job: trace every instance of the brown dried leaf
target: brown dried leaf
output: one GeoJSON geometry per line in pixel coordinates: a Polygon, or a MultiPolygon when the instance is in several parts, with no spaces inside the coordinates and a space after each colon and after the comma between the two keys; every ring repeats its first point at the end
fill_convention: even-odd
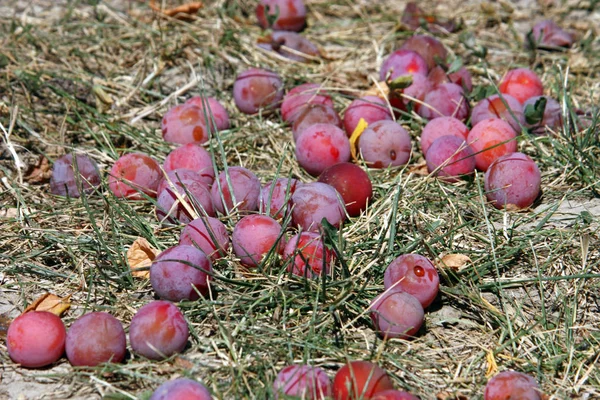
{"type": "Polygon", "coordinates": [[[382,98],[387,98],[389,94],[389,88],[386,82],[384,81],[379,81],[371,86],[370,88],[362,92],[361,96],[376,96],[382,98]]]}
{"type": "Polygon", "coordinates": [[[2,315],[0,315],[0,339],[5,339],[6,337],[8,328],[12,320],[2,315]]]}
{"type": "Polygon", "coordinates": [[[178,356],[174,359],[173,363],[174,365],[183,369],[189,370],[193,369],[195,365],[190,361],[180,356],[178,356]]]}
{"type": "Polygon", "coordinates": [[[51,167],[47,158],[41,155],[35,165],[30,165],[24,177],[26,182],[36,184],[43,183],[47,182],[50,178],[52,174],[51,167]]]}
{"type": "Polygon", "coordinates": [[[440,260],[443,267],[448,268],[455,270],[458,270],[466,266],[471,260],[469,257],[463,254],[447,254],[440,260]]]}
{"type": "Polygon", "coordinates": [[[153,248],[145,238],[138,237],[127,251],[127,257],[131,272],[134,277],[145,278],[149,278],[149,270],[147,270],[151,265],[156,256],[159,254],[159,250],[153,248]]]}
{"type": "Polygon", "coordinates": [[[71,304],[70,299],[70,295],[63,298],[53,294],[49,293],[45,293],[39,297],[23,311],[23,314],[33,311],[45,311],[50,312],[60,317],[69,309],[71,304]]]}
{"type": "Polygon", "coordinates": [[[173,8],[167,9],[162,9],[155,4],[155,0],[150,0],[149,7],[154,11],[162,14],[166,16],[173,17],[177,19],[189,19],[189,16],[196,13],[199,9],[203,7],[203,3],[199,2],[193,2],[184,4],[173,8]]]}
{"type": "Polygon", "coordinates": [[[415,175],[420,176],[428,176],[429,174],[426,163],[424,160],[423,162],[416,164],[411,165],[409,168],[409,172],[415,175]]]}

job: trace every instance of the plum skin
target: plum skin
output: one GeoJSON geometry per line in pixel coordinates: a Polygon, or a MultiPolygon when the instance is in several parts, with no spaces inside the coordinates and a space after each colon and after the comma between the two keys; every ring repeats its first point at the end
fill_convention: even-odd
{"type": "Polygon", "coordinates": [[[7,331],[6,344],[9,356],[15,362],[26,368],[40,368],[51,364],[59,360],[62,356],[65,350],[66,334],[66,329],[61,319],[57,316],[49,312],[43,311],[32,311],[21,315],[12,321],[7,331]]]}
{"type": "Polygon", "coordinates": [[[432,304],[439,290],[439,275],[435,267],[430,260],[425,257],[418,254],[405,254],[396,258],[389,264],[384,273],[384,286],[386,290],[393,286],[398,289],[413,295],[419,300],[425,309],[432,304]]]}
{"type": "Polygon", "coordinates": [[[282,254],[285,261],[290,260],[288,267],[288,271],[298,276],[310,278],[317,278],[323,273],[327,276],[330,271],[330,267],[334,259],[334,252],[324,246],[320,234],[313,232],[301,232],[291,238],[287,243],[282,254]]]}
{"type": "Polygon", "coordinates": [[[160,165],[153,159],[147,155],[142,153],[132,153],[121,156],[115,163],[111,169],[108,179],[108,185],[110,190],[115,196],[135,200],[144,200],[143,194],[155,198],[157,194],[156,192],[160,181],[163,175],[160,169],[160,165]]]}
{"type": "MultiPolygon", "coordinates": [[[[75,169],[73,163],[73,154],[66,154],[55,161],[52,171],[52,176],[50,182],[51,193],[62,196],[79,197],[81,194],[77,185],[77,181],[75,177],[75,169]]],[[[81,187],[85,193],[90,193],[96,187],[100,185],[101,179],[99,174],[97,165],[91,158],[86,155],[76,155],[75,158],[77,168],[79,175],[78,180],[81,180],[81,187]]]]}
{"type": "Polygon", "coordinates": [[[201,250],[213,261],[225,256],[230,245],[229,236],[226,227],[219,219],[211,217],[199,217],[188,224],[184,227],[180,235],[179,244],[184,245],[196,246],[201,250]]]}
{"type": "Polygon", "coordinates": [[[375,329],[383,339],[394,338],[410,339],[418,332],[424,321],[424,310],[422,304],[415,296],[398,288],[392,288],[373,299],[370,306],[371,318],[375,329]]]}
{"type": "Polygon", "coordinates": [[[150,269],[150,281],[153,288],[158,295],[163,299],[172,301],[193,300],[197,300],[201,295],[205,296],[209,295],[209,282],[211,278],[212,268],[210,261],[204,252],[193,246],[185,245],[179,245],[170,248],[159,254],[154,260],[150,269]]]}
{"type": "Polygon", "coordinates": [[[345,209],[335,188],[327,184],[320,182],[312,182],[304,184],[297,188],[292,197],[293,206],[292,211],[292,220],[294,224],[307,231],[318,232],[321,228],[321,222],[324,217],[329,223],[336,227],[340,227],[345,218],[345,209]]]}
{"type": "Polygon", "coordinates": [[[357,165],[350,163],[339,163],[325,169],[318,178],[318,181],[328,184],[335,188],[341,196],[344,201],[347,212],[349,216],[353,217],[357,216],[366,209],[368,201],[372,198],[373,192],[371,180],[365,171],[357,165]]]}
{"type": "Polygon", "coordinates": [[[469,130],[463,122],[453,117],[439,117],[431,120],[426,124],[421,133],[420,141],[420,145],[423,156],[426,156],[427,152],[433,141],[442,136],[450,135],[458,137],[466,140],[468,136],[469,130]]]}
{"type": "Polygon", "coordinates": [[[193,380],[186,378],[179,378],[163,383],[154,391],[149,400],[211,400],[212,398],[211,394],[205,386],[193,380]]]}
{"type": "Polygon", "coordinates": [[[519,209],[523,209],[532,205],[539,194],[541,190],[541,174],[536,164],[533,160],[523,153],[515,152],[498,158],[487,170],[484,177],[484,185],[487,199],[497,208],[500,209],[512,207],[519,209]]]}
{"type": "Polygon", "coordinates": [[[537,382],[531,376],[515,371],[507,370],[497,374],[489,380],[485,388],[484,400],[505,400],[509,399],[530,400],[541,400],[542,398],[537,382]]]}
{"type": "Polygon", "coordinates": [[[472,128],[467,137],[467,142],[474,152],[476,167],[479,170],[485,172],[496,159],[503,155],[512,153],[517,151],[516,133],[509,123],[503,120],[496,118],[490,118],[480,122],[472,128]]]}
{"type": "Polygon", "coordinates": [[[131,320],[129,331],[130,344],[134,352],[143,356],[149,359],[157,360],[161,360],[174,354],[179,353],[185,348],[189,335],[189,331],[187,323],[182,313],[177,306],[170,302],[162,300],[158,300],[148,303],[140,308],[131,320]]]}
{"type": "Polygon", "coordinates": [[[282,393],[288,396],[297,396],[309,400],[321,400],[332,395],[332,385],[330,380],[326,373],[321,368],[304,365],[289,365],[281,370],[278,374],[273,384],[273,388],[275,393],[275,399],[279,398],[282,393]]]}
{"type": "Polygon", "coordinates": [[[80,317],[72,324],[67,332],[66,341],[66,354],[69,361],[73,366],[95,366],[104,362],[120,363],[124,359],[126,352],[126,336],[121,323],[114,317],[108,313],[104,312],[91,312],[80,317]]]}
{"type": "Polygon", "coordinates": [[[451,135],[438,137],[431,145],[426,155],[426,161],[429,173],[435,172],[436,176],[448,182],[457,182],[459,177],[472,174],[475,170],[475,159],[472,149],[467,145],[465,140],[451,135]]]}
{"type": "Polygon", "coordinates": [[[351,152],[349,140],[343,130],[334,125],[318,123],[303,130],[300,134],[296,142],[296,148],[295,153],[299,164],[311,175],[317,176],[327,168],[336,164],[349,161],[351,156],[351,152]]]}
{"type": "Polygon", "coordinates": [[[235,254],[239,257],[242,264],[248,267],[257,267],[273,247],[276,246],[274,251],[280,255],[285,245],[284,239],[282,235],[282,228],[280,224],[272,218],[265,215],[253,214],[244,217],[238,221],[232,234],[232,246],[235,254]]]}
{"type": "Polygon", "coordinates": [[[369,399],[377,393],[383,391],[393,389],[393,383],[385,371],[376,364],[366,361],[350,361],[339,369],[334,378],[333,385],[333,396],[335,400],[344,400],[369,399]]]}
{"type": "Polygon", "coordinates": [[[233,92],[234,101],[239,110],[243,113],[248,114],[254,114],[263,108],[269,109],[282,100],[283,96],[283,92],[282,88],[283,84],[278,74],[264,69],[251,68],[239,74],[234,83],[233,92]]]}

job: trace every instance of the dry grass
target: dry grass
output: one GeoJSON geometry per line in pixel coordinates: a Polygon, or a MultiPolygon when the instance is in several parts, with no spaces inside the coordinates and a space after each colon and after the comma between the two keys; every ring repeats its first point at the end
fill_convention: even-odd
{"type": "MultiPolygon", "coordinates": [[[[16,396],[20,389],[29,398],[145,398],[161,382],[183,374],[203,381],[219,399],[271,398],[271,382],[282,365],[304,361],[325,368],[331,377],[347,359],[373,359],[391,373],[397,386],[426,398],[481,398],[487,371],[515,369],[534,375],[549,398],[598,398],[600,346],[598,196],[600,185],[599,128],[581,130],[566,126],[558,133],[544,137],[521,136],[518,147],[538,161],[543,177],[544,195],[537,209],[519,213],[502,213],[484,203],[482,176],[457,184],[446,184],[419,173],[422,157],[416,150],[407,168],[370,172],[377,193],[367,213],[347,223],[341,233],[329,232],[329,243],[343,255],[330,281],[308,282],[287,276],[276,258],[252,275],[243,275],[233,256],[216,263],[215,298],[181,304],[193,333],[184,355],[157,364],[130,354],[126,364],[75,370],[65,362],[43,371],[22,370],[11,362],[1,342],[2,386],[0,396],[16,396]],[[373,333],[365,308],[383,288],[383,270],[392,259],[405,252],[417,252],[437,261],[442,279],[442,295],[426,315],[426,326],[415,340],[381,340],[373,333]],[[445,254],[465,254],[471,261],[457,270],[442,267],[438,260],[445,254]]],[[[194,94],[206,93],[220,98],[231,112],[234,127],[220,136],[224,155],[216,142],[210,145],[219,160],[253,169],[264,183],[278,175],[312,179],[295,163],[290,131],[276,115],[248,117],[237,113],[230,94],[235,75],[251,65],[278,70],[288,86],[307,81],[321,82],[333,92],[340,111],[359,92],[371,86],[383,57],[411,34],[397,29],[404,2],[385,1],[331,2],[318,0],[308,1],[310,26],[304,34],[322,47],[326,59],[309,64],[291,63],[254,46],[262,31],[254,24],[254,1],[209,2],[190,23],[161,18],[140,2],[41,1],[0,4],[5,20],[0,29],[0,121],[7,131],[0,149],[0,312],[13,318],[43,291],[73,296],[74,307],[63,317],[67,326],[78,316],[90,310],[109,311],[127,326],[137,308],[154,297],[149,283],[131,278],[124,253],[137,236],[144,237],[161,250],[176,243],[180,228],[160,227],[149,202],[123,202],[112,197],[105,186],[83,199],[62,199],[49,194],[47,167],[35,167],[42,156],[51,161],[70,151],[89,153],[105,171],[123,152],[142,151],[162,160],[172,147],[162,141],[158,124],[164,111],[194,94]]],[[[533,67],[542,77],[549,94],[561,100],[569,113],[576,108],[597,113],[600,96],[599,12],[594,1],[542,1],[527,4],[442,2],[424,1],[421,6],[464,20],[464,30],[440,38],[453,53],[464,58],[477,86],[490,85],[513,66],[533,67]],[[566,52],[523,51],[523,32],[542,16],[552,17],[579,35],[578,45],[566,52]],[[482,46],[488,50],[486,59],[478,58],[482,46]]],[[[424,122],[416,115],[407,115],[402,122],[416,139],[424,122]]],[[[223,220],[232,229],[236,218],[223,220]]]]}

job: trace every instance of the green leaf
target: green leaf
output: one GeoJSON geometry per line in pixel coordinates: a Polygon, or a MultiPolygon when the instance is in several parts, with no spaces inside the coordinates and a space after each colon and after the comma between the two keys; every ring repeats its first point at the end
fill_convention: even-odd
{"type": "Polygon", "coordinates": [[[274,6],[275,13],[273,14],[270,13],[273,8],[269,5],[265,5],[265,16],[267,20],[267,26],[272,27],[279,16],[280,14],[280,9],[278,5],[274,6]]]}
{"type": "Polygon", "coordinates": [[[454,59],[449,66],[448,69],[447,73],[450,74],[458,71],[463,65],[462,59],[458,57],[454,59]]]}
{"type": "Polygon", "coordinates": [[[547,101],[545,97],[541,97],[533,104],[528,104],[525,108],[524,113],[526,122],[531,125],[538,125],[542,121],[547,101]]]}

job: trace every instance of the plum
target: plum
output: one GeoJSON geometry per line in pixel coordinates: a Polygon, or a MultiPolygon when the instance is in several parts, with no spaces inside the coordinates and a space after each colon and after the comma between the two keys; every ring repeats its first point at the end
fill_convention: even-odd
{"type": "Polygon", "coordinates": [[[204,120],[208,121],[208,125],[212,127],[214,121],[214,125],[218,131],[225,130],[230,128],[230,120],[228,112],[222,104],[215,97],[193,96],[184,103],[194,105],[202,109],[204,120]]]}
{"type": "Polygon", "coordinates": [[[230,245],[229,236],[225,226],[221,221],[216,218],[210,217],[202,217],[202,216],[188,223],[183,229],[180,235],[179,244],[186,245],[195,246],[201,250],[213,261],[225,256],[230,245]]]}
{"type": "Polygon", "coordinates": [[[395,288],[413,295],[421,303],[423,308],[427,308],[435,299],[438,293],[439,287],[439,276],[435,267],[430,260],[423,256],[416,254],[404,254],[393,260],[388,266],[384,274],[384,283],[385,289],[395,288]]]}
{"type": "Polygon", "coordinates": [[[312,125],[301,132],[296,142],[296,148],[295,153],[299,164],[311,175],[317,176],[330,166],[343,162],[349,161],[351,156],[350,143],[348,138],[343,130],[334,125],[321,123],[312,125]]]}
{"type": "Polygon", "coordinates": [[[300,184],[299,180],[292,178],[278,178],[263,186],[261,190],[259,198],[260,208],[264,213],[276,219],[281,219],[286,217],[290,212],[292,204],[291,197],[296,189],[300,184]]]}
{"type": "Polygon", "coordinates": [[[574,39],[573,35],[559,27],[553,20],[544,20],[535,24],[528,35],[531,39],[532,43],[529,43],[535,47],[542,46],[570,47],[574,44],[574,39]]]}
{"type": "Polygon", "coordinates": [[[256,114],[260,109],[270,110],[283,99],[283,84],[279,75],[274,72],[262,69],[252,68],[239,74],[234,82],[233,91],[233,96],[236,105],[241,112],[247,114],[256,114]]]}
{"type": "Polygon", "coordinates": [[[431,144],[438,138],[442,136],[451,135],[466,140],[468,136],[469,130],[463,122],[453,117],[440,117],[431,120],[426,124],[421,133],[420,141],[420,145],[422,153],[425,156],[431,144]]]}
{"type": "Polygon", "coordinates": [[[370,306],[371,316],[375,330],[383,339],[396,338],[409,339],[417,333],[424,321],[424,309],[420,302],[416,297],[409,293],[396,288],[392,288],[373,299],[370,306]]]}
{"type": "Polygon", "coordinates": [[[281,370],[278,374],[273,384],[273,390],[275,393],[275,399],[279,399],[281,395],[297,397],[308,400],[322,400],[332,395],[332,385],[330,380],[326,373],[320,368],[306,365],[289,365],[281,370]]]}
{"type": "Polygon", "coordinates": [[[516,99],[522,104],[528,99],[535,96],[539,96],[543,95],[543,84],[538,76],[532,71],[526,68],[519,68],[508,71],[498,86],[501,93],[510,95],[516,99]]]}
{"type": "Polygon", "coordinates": [[[114,317],[110,314],[105,312],[91,312],[80,317],[70,326],[66,336],[66,354],[69,361],[73,366],[95,366],[105,362],[119,363],[124,360],[126,352],[126,335],[121,323],[114,317]]]}
{"type": "Polygon", "coordinates": [[[497,374],[489,380],[485,388],[484,400],[504,400],[508,399],[531,400],[542,400],[543,397],[538,384],[532,377],[523,373],[508,370],[497,374]]]}
{"type": "Polygon", "coordinates": [[[432,143],[426,155],[426,160],[428,171],[432,174],[435,170],[435,175],[448,182],[456,182],[460,176],[469,175],[473,174],[475,170],[475,160],[473,151],[466,143],[465,139],[450,135],[446,135],[438,138],[432,143]]]}
{"type": "Polygon", "coordinates": [[[129,331],[130,344],[134,352],[143,356],[149,359],[160,360],[181,352],[185,347],[187,343],[189,335],[189,331],[187,323],[182,313],[177,306],[170,302],[162,300],[157,300],[146,304],[137,311],[131,321],[129,331]]]}
{"type": "Polygon", "coordinates": [[[400,125],[393,121],[384,120],[375,122],[370,125],[364,130],[359,138],[358,145],[359,151],[367,166],[374,168],[384,168],[401,166],[407,164],[411,154],[412,148],[411,139],[409,133],[400,125]]]}
{"type": "Polygon", "coordinates": [[[57,316],[49,312],[43,311],[32,311],[22,314],[11,322],[8,328],[6,339],[6,343],[8,354],[13,361],[27,368],[38,368],[47,366],[57,361],[61,358],[65,351],[66,331],[65,327],[61,319],[57,316]]]}
{"type": "Polygon", "coordinates": [[[378,393],[387,390],[393,389],[393,385],[392,381],[384,370],[376,364],[366,361],[350,361],[339,369],[334,378],[333,385],[333,396],[335,400],[346,400],[369,399],[378,393]]]}
{"type": "Polygon", "coordinates": [[[287,243],[283,252],[283,259],[290,262],[287,269],[290,272],[296,275],[309,278],[318,278],[323,273],[327,276],[330,272],[330,268],[334,260],[334,253],[325,247],[322,241],[320,234],[313,232],[301,232],[292,237],[287,243]]]}
{"type": "Polygon", "coordinates": [[[392,116],[388,105],[384,99],[376,96],[365,96],[352,101],[345,111],[343,118],[344,129],[349,138],[351,136],[361,118],[365,120],[369,124],[383,120],[392,120],[392,116]]]}
{"type": "Polygon", "coordinates": [[[109,172],[108,181],[108,186],[110,190],[115,196],[135,200],[141,200],[145,198],[143,194],[155,198],[157,189],[162,176],[159,164],[153,159],[147,155],[140,153],[132,153],[121,156],[115,163],[109,172]]]}
{"type": "Polygon", "coordinates": [[[517,150],[516,133],[512,127],[508,123],[503,120],[495,118],[490,118],[480,122],[472,128],[467,137],[467,142],[474,152],[476,167],[479,170],[485,172],[494,160],[503,155],[512,153],[517,150]]]}
{"type": "Polygon", "coordinates": [[[258,208],[258,204],[261,188],[261,184],[257,176],[251,171],[246,168],[237,166],[233,166],[220,173],[218,177],[218,182],[215,182],[211,188],[211,195],[216,210],[223,214],[229,214],[234,208],[240,211],[256,211],[258,208]]]}
{"type": "Polygon", "coordinates": [[[536,164],[533,160],[523,153],[515,152],[500,157],[492,163],[485,173],[484,180],[486,196],[491,203],[498,209],[509,208],[523,209],[531,206],[539,195],[541,190],[541,177],[540,172],[536,164]]]}
{"type": "Polygon", "coordinates": [[[179,147],[170,152],[165,159],[163,166],[166,173],[178,169],[186,169],[191,170],[201,175],[202,179],[210,186],[214,180],[215,176],[214,168],[211,156],[209,152],[201,146],[193,143],[190,143],[179,147]]]}
{"type": "Polygon", "coordinates": [[[485,119],[494,118],[502,119],[509,123],[518,134],[521,130],[521,126],[525,125],[524,112],[523,114],[524,107],[517,99],[507,94],[502,95],[502,97],[496,94],[483,99],[474,106],[471,113],[471,124],[474,126],[485,119]]]}
{"type": "Polygon", "coordinates": [[[333,165],[324,170],[319,177],[318,181],[328,184],[335,188],[342,198],[345,204],[346,210],[349,216],[353,217],[357,216],[366,209],[368,201],[372,198],[373,193],[371,180],[366,172],[361,168],[354,164],[345,162],[333,165]]]}
{"type": "Polygon", "coordinates": [[[303,0],[261,0],[256,8],[256,15],[260,26],[264,29],[270,28],[276,31],[282,30],[289,31],[301,31],[306,24],[306,9],[303,0]],[[272,22],[269,18],[277,17],[272,22]]]}
{"type": "Polygon", "coordinates": [[[63,196],[80,197],[79,185],[84,192],[88,193],[92,192],[94,188],[100,185],[101,180],[97,164],[89,156],[81,154],[75,156],[75,165],[73,164],[73,154],[66,154],[55,161],[53,165],[52,174],[50,181],[50,189],[52,194],[63,196]],[[75,171],[78,171],[78,178],[75,177],[75,171]]]}
{"type": "Polygon", "coordinates": [[[426,62],[429,69],[433,68],[439,64],[445,64],[448,54],[448,52],[440,41],[433,37],[425,35],[413,35],[405,41],[401,47],[401,49],[411,50],[417,52],[426,62]]]}
{"type": "Polygon", "coordinates": [[[161,125],[162,134],[164,140],[171,143],[182,144],[194,143],[201,144],[209,140],[211,131],[205,120],[205,112],[202,108],[190,103],[185,103],[173,107],[167,111],[162,120],[161,125]]]}
{"type": "Polygon", "coordinates": [[[211,400],[212,398],[210,393],[204,385],[188,378],[178,378],[161,384],[154,392],[148,400],[211,400]]]}
{"type": "Polygon", "coordinates": [[[194,211],[200,215],[215,216],[213,201],[206,180],[200,174],[190,170],[181,169],[168,172],[166,177],[162,180],[157,189],[158,193],[156,207],[156,215],[161,220],[166,220],[173,222],[176,220],[182,223],[188,223],[195,218],[194,211]]]}
{"type": "Polygon", "coordinates": [[[235,226],[232,235],[232,246],[235,254],[239,257],[242,264],[248,267],[257,267],[270,252],[281,254],[285,246],[285,242],[281,225],[275,220],[269,216],[257,214],[248,215],[240,219],[235,226]]]}
{"type": "Polygon", "coordinates": [[[401,76],[419,74],[426,76],[428,72],[428,67],[426,62],[417,52],[403,49],[399,49],[390,54],[384,61],[380,69],[380,81],[393,80],[401,76]]]}
{"type": "Polygon", "coordinates": [[[332,186],[321,182],[313,182],[304,184],[297,188],[292,196],[293,207],[292,212],[292,221],[303,230],[317,232],[321,229],[321,222],[324,217],[333,227],[340,227],[345,218],[345,209],[338,193],[332,186]]]}
{"type": "Polygon", "coordinates": [[[465,120],[469,114],[469,104],[462,87],[453,83],[444,83],[435,87],[426,94],[423,101],[425,104],[421,105],[418,112],[423,118],[432,119],[444,116],[450,116],[460,120],[465,120]]]}
{"type": "Polygon", "coordinates": [[[284,97],[281,106],[281,115],[283,120],[288,123],[293,124],[298,116],[309,106],[318,104],[333,107],[333,101],[329,95],[322,89],[320,85],[313,83],[305,83],[291,89],[284,97]]]}
{"type": "Polygon", "coordinates": [[[310,41],[298,33],[285,31],[274,31],[269,35],[259,40],[258,46],[267,50],[273,51],[288,59],[300,62],[307,62],[313,57],[318,57],[320,54],[318,47],[310,41]]]}
{"type": "Polygon", "coordinates": [[[340,129],[342,126],[342,121],[336,110],[330,106],[322,104],[309,104],[299,113],[297,115],[292,125],[292,129],[294,141],[296,141],[302,131],[311,126],[318,123],[324,123],[334,125],[340,129]]]}
{"type": "Polygon", "coordinates": [[[205,253],[193,246],[187,245],[177,245],[162,252],[156,257],[152,263],[150,270],[150,282],[154,290],[160,298],[167,300],[176,302],[184,300],[192,301],[197,299],[201,296],[209,296],[209,282],[211,278],[212,268],[210,261],[205,253]]]}

